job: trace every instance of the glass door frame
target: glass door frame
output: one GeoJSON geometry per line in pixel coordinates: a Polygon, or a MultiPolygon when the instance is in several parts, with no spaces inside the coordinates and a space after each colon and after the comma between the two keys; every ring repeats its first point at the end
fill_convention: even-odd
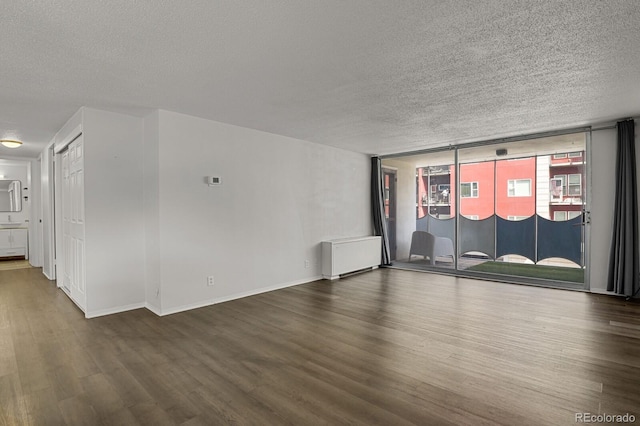
{"type": "Polygon", "coordinates": [[[590,216],[592,195],[591,174],[591,127],[582,127],[558,131],[554,131],[481,141],[443,147],[380,156],[381,160],[436,153],[454,150],[456,180],[455,209],[455,225],[454,229],[455,237],[454,246],[455,252],[453,269],[440,267],[425,267],[426,270],[440,274],[504,282],[548,287],[563,288],[588,291],[590,287],[590,251],[591,245],[590,216]],[[584,180],[586,188],[583,192],[584,201],[582,209],[582,247],[584,278],[583,283],[575,283],[564,281],[557,281],[513,275],[503,275],[483,272],[459,270],[458,253],[460,245],[460,198],[461,192],[459,187],[460,181],[460,173],[459,150],[476,147],[483,147],[521,141],[525,141],[578,133],[583,133],[585,138],[584,157],[584,180]]]}

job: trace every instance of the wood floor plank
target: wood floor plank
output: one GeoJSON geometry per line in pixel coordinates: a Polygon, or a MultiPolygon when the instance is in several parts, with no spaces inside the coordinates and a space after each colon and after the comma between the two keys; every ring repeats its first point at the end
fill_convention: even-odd
{"type": "Polygon", "coordinates": [[[63,365],[49,371],[48,374],[49,382],[57,400],[60,401],[83,394],[84,391],[80,380],[71,365],[63,365]]]}
{"type": "Polygon", "coordinates": [[[9,374],[0,377],[0,418],[2,418],[4,424],[14,425],[15,424],[27,424],[29,418],[28,409],[25,398],[17,372],[9,374]]]}
{"type": "Polygon", "coordinates": [[[135,418],[139,424],[146,425],[170,426],[171,425],[176,425],[172,418],[168,415],[166,411],[153,402],[144,402],[135,405],[129,408],[135,418]]]}
{"type": "Polygon", "coordinates": [[[58,401],[54,392],[50,387],[30,394],[26,399],[27,409],[31,419],[35,425],[57,425],[64,424],[64,420],[61,412],[59,408],[58,401]]]}
{"type": "Polygon", "coordinates": [[[67,425],[101,425],[102,423],[98,415],[89,401],[82,396],[76,396],[61,401],[57,404],[67,425]]]}
{"type": "Polygon", "coordinates": [[[609,296],[506,284],[388,269],[382,269],[334,281],[319,281],[160,318],[144,309],[87,320],[63,293],[34,269],[0,271],[0,424],[134,425],[265,424],[359,424],[554,425],[575,424],[575,412],[640,415],[640,303],[609,296]]]}

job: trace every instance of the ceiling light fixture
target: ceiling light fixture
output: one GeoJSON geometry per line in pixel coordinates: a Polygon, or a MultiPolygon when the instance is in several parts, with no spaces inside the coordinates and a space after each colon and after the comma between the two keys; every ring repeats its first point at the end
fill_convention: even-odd
{"type": "Polygon", "coordinates": [[[21,146],[22,145],[22,141],[4,139],[2,140],[0,140],[0,143],[6,147],[9,148],[17,148],[21,146]]]}

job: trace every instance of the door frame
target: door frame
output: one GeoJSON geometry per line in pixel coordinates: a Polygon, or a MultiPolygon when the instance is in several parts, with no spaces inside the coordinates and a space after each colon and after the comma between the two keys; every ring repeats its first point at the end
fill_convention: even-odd
{"type": "Polygon", "coordinates": [[[390,261],[396,260],[397,248],[397,169],[382,165],[382,169],[384,190],[386,190],[386,176],[389,175],[389,219],[387,225],[387,229],[389,240],[390,261]]]}
{"type": "Polygon", "coordinates": [[[69,146],[73,142],[82,135],[82,126],[78,125],[68,134],[66,138],[59,143],[55,143],[51,148],[51,166],[50,175],[53,179],[52,190],[50,195],[52,207],[51,211],[52,217],[52,236],[53,268],[54,277],[57,279],[57,287],[62,289],[70,294],[70,288],[64,288],[63,283],[64,253],[63,248],[62,229],[62,203],[60,198],[62,194],[62,172],[61,164],[62,154],[69,146]]]}

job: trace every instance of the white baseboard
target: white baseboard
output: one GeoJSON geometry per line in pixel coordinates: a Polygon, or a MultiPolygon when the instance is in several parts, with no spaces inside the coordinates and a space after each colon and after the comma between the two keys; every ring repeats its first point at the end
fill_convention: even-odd
{"type": "Polygon", "coordinates": [[[85,315],[86,318],[93,318],[108,315],[119,313],[132,310],[143,308],[147,307],[145,302],[138,303],[110,308],[90,312],[86,312],[85,315]]]}
{"type": "Polygon", "coordinates": [[[156,312],[157,308],[153,309],[150,309],[150,305],[147,304],[147,309],[159,316],[164,316],[212,305],[242,298],[281,289],[311,282],[321,280],[323,276],[319,275],[318,276],[276,285],[265,287],[258,289],[213,299],[206,300],[167,309],[160,309],[160,312],[156,312]]]}
{"type": "Polygon", "coordinates": [[[597,289],[591,289],[589,290],[591,293],[608,295],[615,296],[619,296],[624,297],[624,295],[621,295],[612,291],[608,291],[604,289],[599,289],[595,288],[597,289]]]}
{"type": "Polygon", "coordinates": [[[147,302],[145,305],[146,309],[159,316],[161,316],[161,309],[147,302]]]}
{"type": "MultiPolygon", "coordinates": [[[[218,298],[201,301],[164,310],[147,302],[142,302],[94,311],[84,313],[87,319],[114,314],[137,309],[144,308],[159,316],[164,316],[186,311],[229,301],[285,288],[320,280],[322,279],[322,275],[308,278],[261,288],[218,298]]],[[[70,297],[74,303],[76,302],[70,297]]]]}

